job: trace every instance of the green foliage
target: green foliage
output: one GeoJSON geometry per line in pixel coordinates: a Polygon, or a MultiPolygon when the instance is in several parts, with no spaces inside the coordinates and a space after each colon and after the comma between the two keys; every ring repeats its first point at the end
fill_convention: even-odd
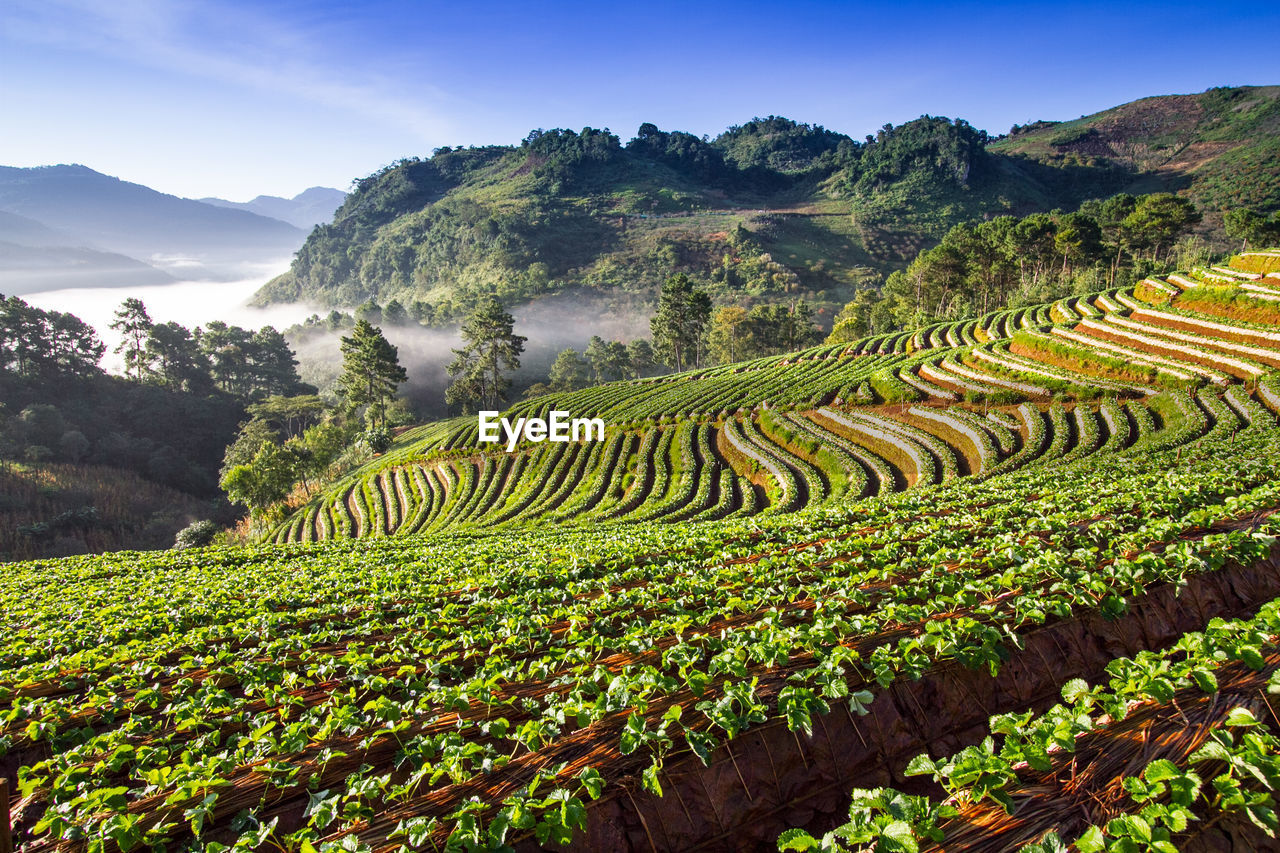
{"type": "Polygon", "coordinates": [[[678,274],[669,279],[663,286],[659,299],[658,309],[650,323],[656,354],[677,371],[683,370],[685,364],[700,364],[703,338],[711,310],[711,301],[706,292],[696,288],[688,275],[678,274]]]}
{"type": "Polygon", "coordinates": [[[857,146],[849,137],[816,125],[803,124],[778,116],[757,117],[741,125],[732,126],[715,138],[711,144],[723,154],[726,160],[741,170],[756,168],[786,174],[815,172],[822,173],[831,169],[857,146]]]}
{"type": "Polygon", "coordinates": [[[110,328],[121,335],[121,342],[117,346],[114,352],[123,354],[126,376],[132,373],[135,380],[141,381],[145,365],[145,347],[149,331],[153,324],[141,300],[134,298],[127,298],[116,311],[110,328]]]}
{"type": "MultiPolygon", "coordinates": [[[[1261,426],[1203,439],[1196,453],[1161,451],[1098,458],[1093,464],[1022,470],[981,482],[954,480],[924,489],[792,514],[684,525],[613,525],[330,543],[108,556],[12,565],[0,578],[7,643],[0,668],[1,736],[18,762],[22,797],[38,806],[39,819],[19,827],[21,845],[81,834],[89,845],[119,838],[165,849],[236,837],[245,846],[316,846],[329,834],[349,834],[362,846],[496,844],[520,831],[545,844],[579,841],[590,799],[630,784],[656,793],[675,783],[663,771],[664,757],[693,754],[728,763],[719,747],[773,721],[817,733],[821,710],[844,701],[857,713],[893,683],[954,661],[1000,661],[994,650],[1046,622],[1097,613],[1103,602],[1137,596],[1220,566],[1249,563],[1272,553],[1278,526],[1263,513],[1280,499],[1272,463],[1280,434],[1261,426]],[[266,810],[294,802],[302,819],[288,842],[266,810]],[[588,770],[561,763],[572,755],[629,753],[628,760],[588,770]],[[143,718],[165,720],[160,729],[139,729],[143,718]],[[1233,529],[1240,518],[1257,520],[1257,528],[1233,529]],[[481,786],[502,796],[470,798],[481,786]]],[[[921,844],[947,817],[935,804],[885,791],[858,801],[867,844],[921,844]]],[[[1221,640],[1194,657],[1185,646],[1174,660],[1200,665],[1230,650],[1245,662],[1254,637],[1222,631],[1221,640]]],[[[1116,694],[1155,683],[1159,666],[1115,669],[1116,694]]],[[[1231,754],[1266,774],[1267,767],[1235,738],[1231,754]]],[[[347,503],[372,527],[378,512],[353,493],[347,503]]],[[[1088,687],[1069,692],[1075,701],[1112,712],[1088,687]]],[[[981,778],[994,795],[997,775],[982,749],[981,778]]]]}
{"type": "MultiPolygon", "coordinates": [[[[824,128],[770,115],[730,128],[712,141],[645,123],[624,147],[614,134],[596,129],[533,131],[517,146],[438,150],[429,160],[407,159],[359,182],[331,223],[313,231],[288,273],[266,286],[261,301],[308,299],[331,305],[357,306],[370,300],[398,304],[423,323],[457,323],[489,295],[508,305],[558,292],[654,294],[676,272],[709,281],[713,298],[722,304],[744,294],[792,293],[819,304],[839,305],[857,283],[888,274],[940,239],[957,223],[998,212],[1071,210],[1087,199],[1111,195],[1133,183],[1135,174],[1110,163],[1047,164],[1008,151],[963,121],[925,116],[857,142],[824,128]]],[[[1020,143],[1041,144],[1038,130],[1017,136],[1020,143]]],[[[1072,124],[1069,134],[1090,134],[1072,124]]]]}
{"type": "Polygon", "coordinates": [[[338,392],[352,411],[365,407],[366,417],[372,427],[385,427],[386,407],[399,385],[407,380],[407,373],[399,363],[397,348],[389,343],[380,331],[365,320],[358,320],[350,336],[342,338],[343,372],[339,379],[338,392]]]}
{"type": "Polygon", "coordinates": [[[448,374],[456,378],[446,393],[446,403],[459,406],[468,411],[481,407],[495,409],[499,402],[507,400],[505,393],[511,382],[503,376],[503,371],[519,369],[519,357],[528,338],[514,333],[514,319],[494,297],[485,300],[469,315],[461,330],[464,347],[453,350],[455,358],[448,367],[448,374]]]}
{"type": "Polygon", "coordinates": [[[184,550],[192,548],[205,547],[212,545],[221,530],[218,525],[209,520],[199,520],[192,523],[178,532],[174,541],[173,550],[184,550]]]}
{"type": "Polygon", "coordinates": [[[965,121],[927,115],[897,127],[887,123],[873,138],[869,137],[857,160],[857,168],[849,173],[847,180],[852,193],[866,195],[913,175],[926,175],[943,183],[964,186],[982,177],[990,167],[985,149],[987,138],[985,131],[976,130],[965,121]]]}
{"type": "Polygon", "coordinates": [[[93,329],[72,314],[35,308],[16,296],[0,300],[0,373],[34,379],[54,380],[70,376],[78,377],[100,375],[98,364],[105,349],[93,329]]]}
{"type": "Polygon", "coordinates": [[[1186,233],[1200,218],[1190,202],[1166,193],[1137,197],[1122,195],[1087,205],[1077,213],[1031,214],[1020,219],[1008,216],[957,225],[945,234],[940,244],[919,254],[905,270],[889,275],[878,298],[863,290],[841,311],[831,342],[998,310],[1052,300],[1075,293],[1095,290],[1118,279],[1139,279],[1148,273],[1143,260],[1156,264],[1171,251],[1177,238],[1186,233]]]}
{"type": "Polygon", "coordinates": [[[377,454],[385,452],[392,444],[393,439],[391,434],[385,427],[371,426],[357,437],[357,441],[373,453],[377,454]]]}
{"type": "Polygon", "coordinates": [[[230,467],[222,477],[220,485],[232,502],[243,505],[256,515],[285,497],[296,480],[301,454],[297,446],[283,446],[269,441],[261,444],[251,459],[247,462],[230,467]]]}

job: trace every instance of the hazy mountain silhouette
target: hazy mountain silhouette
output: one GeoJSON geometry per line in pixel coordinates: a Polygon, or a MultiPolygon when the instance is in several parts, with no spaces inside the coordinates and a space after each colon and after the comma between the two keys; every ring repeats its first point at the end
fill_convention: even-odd
{"type": "Polygon", "coordinates": [[[243,273],[232,266],[279,260],[292,254],[302,243],[307,233],[291,224],[243,210],[230,209],[161,193],[141,185],[122,181],[77,164],[28,168],[0,167],[0,211],[17,214],[69,235],[77,246],[126,255],[163,266],[184,258],[183,267],[197,261],[201,277],[237,277],[243,273]]]}
{"type": "Polygon", "coordinates": [[[283,221],[309,232],[314,226],[332,221],[334,213],[345,199],[346,193],[336,189],[321,187],[311,187],[290,199],[274,196],[260,195],[248,202],[234,202],[212,197],[202,198],[201,202],[219,207],[243,210],[283,221]]]}

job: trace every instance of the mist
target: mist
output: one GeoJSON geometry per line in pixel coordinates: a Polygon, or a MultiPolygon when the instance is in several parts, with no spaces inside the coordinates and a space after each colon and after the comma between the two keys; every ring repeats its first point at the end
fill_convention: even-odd
{"type": "MultiPolygon", "coordinates": [[[[510,375],[515,384],[508,395],[513,403],[529,385],[547,380],[547,374],[558,353],[567,347],[583,351],[592,335],[627,342],[649,335],[649,319],[653,309],[642,298],[626,296],[621,298],[577,293],[550,296],[524,305],[507,307],[515,319],[514,332],[527,338],[524,353],[520,356],[521,368],[510,375]]],[[[385,337],[398,348],[399,360],[409,376],[401,392],[421,417],[442,417],[448,414],[443,395],[451,380],[446,367],[455,358],[452,350],[462,345],[458,327],[430,328],[411,326],[383,326],[385,337]]],[[[298,355],[302,379],[323,389],[331,388],[341,371],[340,337],[348,332],[323,331],[290,340],[298,355]]]]}
{"type": "MultiPolygon", "coordinates": [[[[114,351],[121,337],[109,327],[119,306],[127,298],[141,299],[155,323],[174,322],[191,329],[219,320],[253,330],[269,325],[283,331],[315,314],[326,315],[332,309],[302,302],[259,307],[247,304],[264,282],[288,266],[282,264],[262,269],[254,277],[233,281],[182,281],[165,285],[58,289],[29,294],[22,297],[37,307],[71,313],[93,326],[108,348],[102,366],[115,374],[123,371],[122,357],[114,351]]],[[[527,386],[545,380],[558,352],[569,347],[583,352],[591,336],[627,342],[649,335],[649,321],[654,306],[639,296],[575,293],[554,295],[508,309],[515,319],[515,332],[528,338],[519,370],[512,373],[511,401],[516,401],[527,386]]],[[[462,345],[458,327],[386,326],[382,331],[397,348],[400,362],[409,376],[401,391],[418,415],[425,418],[445,416],[444,392],[451,380],[446,369],[454,357],[452,350],[462,345]]],[[[302,379],[326,392],[331,391],[341,371],[340,337],[348,331],[310,331],[290,337],[302,379]]]]}
{"type": "Polygon", "coordinates": [[[218,320],[251,329],[270,325],[282,330],[321,309],[302,303],[278,305],[261,308],[251,306],[247,303],[271,275],[260,275],[236,281],[182,281],[163,285],[58,289],[26,294],[21,298],[36,307],[70,313],[92,326],[108,346],[102,364],[109,372],[122,372],[123,358],[114,351],[121,337],[110,328],[115,311],[126,298],[138,298],[144,303],[151,318],[157,323],[173,321],[188,328],[205,325],[211,321],[218,320]]]}

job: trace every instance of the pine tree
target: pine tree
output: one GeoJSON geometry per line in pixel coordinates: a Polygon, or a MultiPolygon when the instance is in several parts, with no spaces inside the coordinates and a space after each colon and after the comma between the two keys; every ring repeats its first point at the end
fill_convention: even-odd
{"type": "Polygon", "coordinates": [[[711,300],[706,292],[695,288],[687,275],[682,273],[671,276],[662,287],[657,314],[651,320],[651,329],[655,348],[669,364],[680,372],[688,362],[699,363],[704,332],[711,314],[711,300]]]}
{"type": "Polygon", "coordinates": [[[384,427],[387,402],[395,393],[398,386],[407,380],[407,373],[399,363],[397,348],[388,342],[381,332],[366,320],[357,320],[350,337],[342,337],[343,372],[338,381],[339,393],[353,410],[367,405],[366,415],[372,427],[384,427]]]}
{"type": "Polygon", "coordinates": [[[115,320],[110,324],[110,328],[121,333],[123,339],[114,351],[124,355],[125,373],[128,377],[131,372],[135,381],[141,381],[146,367],[146,342],[154,325],[142,301],[135,298],[127,298],[115,312],[115,320]]]}
{"type": "Polygon", "coordinates": [[[501,375],[504,369],[513,370],[520,367],[519,357],[528,338],[514,334],[514,319],[495,298],[490,297],[482,301],[466,320],[461,329],[464,347],[453,350],[456,359],[448,366],[448,374],[456,378],[446,392],[446,404],[460,405],[466,410],[477,403],[493,410],[506,399],[505,391],[512,383],[501,375]]]}

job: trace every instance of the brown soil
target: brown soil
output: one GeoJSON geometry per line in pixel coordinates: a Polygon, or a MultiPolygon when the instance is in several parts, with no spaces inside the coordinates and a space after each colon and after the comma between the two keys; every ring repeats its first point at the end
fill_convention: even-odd
{"type": "MultiPolygon", "coordinates": [[[[788,730],[781,720],[757,727],[717,750],[706,768],[695,756],[669,762],[661,780],[667,795],[661,799],[639,789],[618,791],[588,808],[588,827],[571,850],[660,851],[715,851],[776,850],[777,835],[795,825],[819,834],[845,821],[852,787],[892,786],[919,793],[928,787],[901,775],[906,763],[921,751],[944,756],[984,738],[990,715],[1020,709],[1043,709],[1057,701],[1061,684],[1072,678],[1096,679],[1111,658],[1167,646],[1184,633],[1202,628],[1211,618],[1247,616],[1280,592],[1280,552],[1259,565],[1197,575],[1180,591],[1168,585],[1153,589],[1132,605],[1125,617],[1111,621],[1097,614],[1047,625],[1027,635],[1024,649],[1013,656],[995,677],[954,664],[937,668],[916,682],[896,682],[877,697],[866,717],[855,717],[841,706],[825,717],[816,718],[812,738],[788,730]]],[[[520,851],[538,849],[527,840],[520,851]]]]}

